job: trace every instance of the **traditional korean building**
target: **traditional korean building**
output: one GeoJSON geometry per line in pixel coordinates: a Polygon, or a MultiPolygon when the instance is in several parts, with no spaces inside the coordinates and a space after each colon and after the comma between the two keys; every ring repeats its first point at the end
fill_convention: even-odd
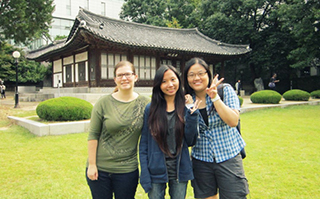
{"type": "Polygon", "coordinates": [[[175,66],[179,72],[183,70],[186,61],[193,57],[202,57],[209,65],[213,71],[216,64],[220,63],[223,69],[225,61],[243,56],[251,51],[248,45],[236,45],[223,43],[212,39],[199,32],[196,28],[190,29],[179,29],[153,26],[115,19],[95,14],[84,9],[80,8],[79,12],[67,39],[58,41],[42,48],[32,51],[27,55],[28,59],[34,60],[40,62],[46,61],[52,63],[53,73],[52,83],[53,87],[57,87],[59,82],[60,87],[107,87],[114,86],[113,73],[114,67],[120,60],[127,60],[133,63],[136,69],[139,79],[135,86],[147,87],[151,86],[156,69],[162,64],[169,64],[175,66]]]}

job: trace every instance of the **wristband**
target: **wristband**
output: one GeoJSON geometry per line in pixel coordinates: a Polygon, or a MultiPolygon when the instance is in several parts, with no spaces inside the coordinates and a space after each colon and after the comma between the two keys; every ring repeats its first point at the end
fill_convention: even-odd
{"type": "Polygon", "coordinates": [[[216,96],[210,100],[213,102],[213,103],[220,99],[220,97],[217,93],[216,96]]]}
{"type": "Polygon", "coordinates": [[[185,106],[189,109],[190,109],[195,105],[193,104],[185,104],[185,106]]]}

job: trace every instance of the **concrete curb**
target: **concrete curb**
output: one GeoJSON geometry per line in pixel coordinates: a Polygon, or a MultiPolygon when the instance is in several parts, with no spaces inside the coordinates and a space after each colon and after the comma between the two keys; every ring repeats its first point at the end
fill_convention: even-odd
{"type": "Polygon", "coordinates": [[[16,124],[21,126],[27,129],[32,133],[38,136],[59,135],[69,134],[74,133],[79,133],[88,132],[89,130],[90,120],[83,121],[63,122],[59,123],[45,124],[23,118],[11,116],[8,116],[8,118],[13,120],[17,123],[16,124]]]}
{"type": "Polygon", "coordinates": [[[277,104],[263,104],[257,105],[257,104],[249,106],[244,107],[240,109],[240,113],[243,113],[256,110],[268,108],[278,108],[276,107],[284,108],[289,106],[306,105],[316,105],[320,104],[320,100],[315,100],[313,101],[307,101],[299,102],[295,101],[293,102],[289,102],[277,104]]]}
{"type": "MultiPolygon", "coordinates": [[[[74,133],[78,133],[89,132],[90,120],[83,121],[63,122],[59,123],[45,124],[24,118],[16,117],[12,116],[8,116],[9,119],[15,120],[16,124],[17,124],[27,129],[32,133],[38,136],[59,135],[74,133]]],[[[247,112],[261,109],[270,108],[274,108],[279,107],[284,108],[289,106],[298,105],[316,105],[320,104],[320,100],[314,100],[310,101],[305,101],[301,102],[293,101],[283,101],[278,104],[258,104],[248,103],[244,104],[240,111],[241,114],[247,112]]]]}

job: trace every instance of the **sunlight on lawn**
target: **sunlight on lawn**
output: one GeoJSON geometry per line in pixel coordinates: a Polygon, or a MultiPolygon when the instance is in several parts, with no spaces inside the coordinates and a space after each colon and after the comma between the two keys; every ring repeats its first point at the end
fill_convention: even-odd
{"type": "MultiPolygon", "coordinates": [[[[302,198],[320,198],[318,183],[320,179],[320,175],[318,171],[320,167],[320,159],[318,153],[320,149],[319,141],[320,137],[319,123],[320,119],[320,105],[315,106],[300,106],[285,108],[275,108],[243,113],[241,117],[242,134],[246,142],[247,157],[244,161],[245,170],[249,183],[251,194],[247,197],[252,199],[269,198],[279,198],[283,199],[302,198]]],[[[0,162],[1,166],[0,199],[32,199],[36,198],[57,199],[73,198],[80,199],[92,198],[85,179],[85,166],[87,155],[87,133],[73,134],[57,136],[36,137],[20,126],[12,125],[5,129],[0,129],[0,162]]],[[[147,196],[139,184],[136,195],[136,199],[147,199],[147,196]]],[[[193,199],[193,191],[189,182],[187,199],[193,199]]],[[[4,121],[0,125],[8,124],[4,121]]]]}

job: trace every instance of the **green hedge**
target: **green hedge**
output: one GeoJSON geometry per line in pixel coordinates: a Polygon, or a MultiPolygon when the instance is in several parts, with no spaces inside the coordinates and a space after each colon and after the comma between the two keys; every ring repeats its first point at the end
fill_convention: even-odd
{"type": "Polygon", "coordinates": [[[36,107],[36,112],[39,118],[49,121],[74,121],[86,119],[90,119],[93,106],[92,104],[84,100],[74,97],[58,97],[60,98],[55,98],[44,101],[38,104],[37,109],[36,107]]]}
{"type": "Polygon", "coordinates": [[[243,99],[241,96],[238,96],[240,104],[240,108],[242,105],[244,100],[243,99]]]}
{"type": "Polygon", "coordinates": [[[278,104],[281,100],[282,96],[278,92],[271,90],[260,90],[262,91],[253,92],[255,93],[251,94],[250,99],[253,103],[272,104],[278,104]]]}
{"type": "Polygon", "coordinates": [[[320,90],[317,90],[310,93],[310,94],[312,98],[320,98],[320,90]]]}
{"type": "Polygon", "coordinates": [[[308,101],[310,97],[310,93],[307,92],[299,89],[294,89],[292,90],[287,91],[283,94],[283,98],[286,100],[291,101],[308,101]]]}

